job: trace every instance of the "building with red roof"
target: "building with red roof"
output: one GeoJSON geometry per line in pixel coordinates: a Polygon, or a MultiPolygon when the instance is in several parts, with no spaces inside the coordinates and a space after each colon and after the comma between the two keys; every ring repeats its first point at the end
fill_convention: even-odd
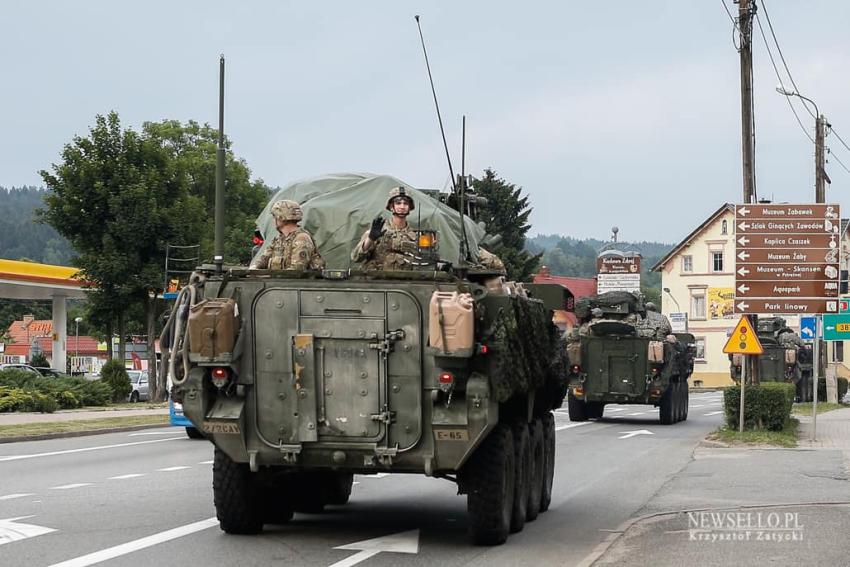
{"type": "Polygon", "coordinates": [[[597,279],[560,276],[553,276],[547,266],[542,266],[538,273],[534,275],[533,284],[554,284],[562,286],[567,291],[567,297],[565,303],[565,309],[555,311],[553,318],[556,325],[564,331],[570,331],[576,324],[577,320],[574,313],[575,301],[581,298],[597,295],[597,279]]]}

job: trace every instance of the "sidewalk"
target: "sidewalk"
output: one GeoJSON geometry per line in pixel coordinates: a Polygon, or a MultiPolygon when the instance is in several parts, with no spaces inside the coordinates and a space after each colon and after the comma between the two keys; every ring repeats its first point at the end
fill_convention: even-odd
{"type": "Polygon", "coordinates": [[[138,409],[117,409],[113,410],[107,409],[95,411],[79,410],[62,410],[52,413],[39,413],[35,412],[21,413],[0,413],[0,428],[7,425],[34,423],[43,423],[73,421],[148,415],[168,415],[168,408],[158,408],[150,409],[142,407],[138,409]]]}
{"type": "Polygon", "coordinates": [[[697,447],[691,462],[668,481],[640,512],[639,516],[619,527],[597,550],[597,554],[584,565],[639,566],[723,565],[760,566],[768,563],[780,565],[848,565],[846,542],[850,527],[850,407],[817,415],[816,441],[810,442],[812,417],[799,415],[798,447],[792,449],[736,447],[729,448],[697,447]]]}

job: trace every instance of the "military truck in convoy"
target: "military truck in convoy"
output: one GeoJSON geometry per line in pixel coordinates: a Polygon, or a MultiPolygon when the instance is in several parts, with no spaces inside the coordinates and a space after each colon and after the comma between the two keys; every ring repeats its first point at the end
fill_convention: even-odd
{"type": "Polygon", "coordinates": [[[213,472],[214,501],[221,529],[234,534],[257,533],[267,524],[288,522],[295,512],[316,513],[326,506],[345,504],[351,496],[353,476],[386,473],[420,474],[450,480],[467,499],[469,533],[476,544],[499,544],[550,506],[554,473],[555,431],[552,410],[561,406],[566,392],[566,348],[552,320],[552,310],[497,272],[475,266],[475,250],[485,233],[471,219],[392,177],[341,174],[295,184],[276,193],[257,222],[268,238],[274,226],[269,213],[270,204],[282,198],[301,203],[304,227],[311,232],[327,266],[323,271],[251,270],[241,267],[200,266],[180,294],[162,337],[175,400],[181,402],[185,416],[215,444],[213,472]],[[383,210],[389,188],[404,184],[415,200],[422,237],[406,271],[362,271],[348,255],[376,212],[383,210]],[[469,258],[459,256],[460,222],[464,222],[469,258]]]}
{"type": "Polygon", "coordinates": [[[568,337],[569,377],[568,410],[571,422],[602,418],[605,404],[648,404],[658,406],[661,424],[671,424],[688,419],[688,380],[693,370],[695,347],[693,334],[673,332],[666,317],[655,311],[653,304],[645,304],[642,294],[612,291],[593,297],[580,299],[576,304],[575,311],[579,324],[568,337]]]}
{"type": "MultiPolygon", "coordinates": [[[[787,326],[786,320],[781,316],[759,317],[756,326],[756,333],[763,348],[762,355],[755,355],[758,361],[758,382],[786,382],[795,384],[796,397],[799,402],[812,401],[813,354],[811,345],[804,343],[797,333],[787,326]]],[[[729,354],[731,377],[736,383],[740,382],[744,357],[739,354],[729,354]]]]}

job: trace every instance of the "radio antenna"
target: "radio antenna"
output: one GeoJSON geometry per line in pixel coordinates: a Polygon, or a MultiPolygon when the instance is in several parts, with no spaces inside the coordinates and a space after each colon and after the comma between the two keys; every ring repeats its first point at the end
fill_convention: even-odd
{"type": "Polygon", "coordinates": [[[422,47],[431,88],[435,104],[439,124],[449,169],[452,182],[453,190],[457,189],[449,152],[438,102],[431,71],[428,57],[423,35],[422,33],[419,15],[415,15],[415,18],[419,32],[422,47]]]}
{"type": "Polygon", "coordinates": [[[469,254],[468,244],[465,226],[464,212],[466,207],[465,202],[466,187],[465,166],[465,134],[466,118],[463,114],[462,121],[462,153],[461,176],[459,180],[458,189],[459,196],[460,228],[461,236],[460,241],[459,260],[461,267],[463,267],[469,254]]]}

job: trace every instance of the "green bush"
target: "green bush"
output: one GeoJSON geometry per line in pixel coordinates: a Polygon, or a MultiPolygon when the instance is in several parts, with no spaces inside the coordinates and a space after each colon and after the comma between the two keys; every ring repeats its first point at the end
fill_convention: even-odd
{"type": "Polygon", "coordinates": [[[99,406],[108,404],[113,396],[113,390],[109,385],[100,381],[89,381],[82,377],[45,378],[19,369],[0,370],[0,387],[5,389],[4,399],[0,406],[0,411],[54,411],[49,408],[69,409],[95,405],[99,406]],[[37,393],[51,398],[53,402],[38,402],[37,393]],[[15,391],[14,395],[8,392],[15,391]]]}
{"type": "Polygon", "coordinates": [[[29,363],[31,365],[29,366],[46,368],[51,367],[47,359],[43,353],[38,353],[33,356],[29,363]]]}
{"type": "Polygon", "coordinates": [[[18,388],[11,388],[4,386],[0,386],[0,412],[10,412],[14,411],[29,412],[37,412],[52,413],[58,409],[58,403],[52,396],[36,391],[29,391],[18,388]]]}
{"type": "Polygon", "coordinates": [[[115,402],[125,401],[132,389],[128,373],[121,362],[112,358],[101,368],[101,381],[109,386],[112,392],[111,400],[115,402]]]}
{"type": "MultiPolygon", "coordinates": [[[[765,429],[773,431],[781,431],[788,422],[795,395],[795,388],[793,384],[774,382],[769,382],[754,386],[747,386],[745,393],[745,429],[765,429]]],[[[738,429],[739,425],[740,403],[740,386],[733,386],[726,389],[724,395],[724,407],[727,426],[731,429],[738,429]]]]}
{"type": "MultiPolygon", "coordinates": [[[[848,380],[845,378],[837,378],[838,401],[841,402],[848,390],[848,380]]],[[[818,378],[818,402],[827,402],[825,378],[818,378]]]]}

